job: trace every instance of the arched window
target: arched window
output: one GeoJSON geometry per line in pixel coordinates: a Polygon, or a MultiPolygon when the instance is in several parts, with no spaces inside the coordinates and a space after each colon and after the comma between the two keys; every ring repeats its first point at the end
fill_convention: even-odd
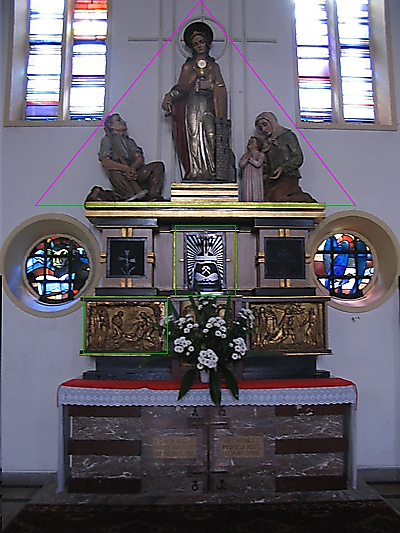
{"type": "Polygon", "coordinates": [[[294,0],[295,39],[296,43],[298,98],[298,122],[301,127],[385,129],[393,129],[397,128],[392,103],[392,86],[387,38],[387,10],[385,0],[294,0]]]}
{"type": "Polygon", "coordinates": [[[108,12],[107,0],[13,0],[13,39],[10,54],[10,75],[7,106],[9,122],[24,121],[33,122],[44,121],[48,122],[83,121],[102,120],[105,104],[106,58],[107,54],[108,12]]]}

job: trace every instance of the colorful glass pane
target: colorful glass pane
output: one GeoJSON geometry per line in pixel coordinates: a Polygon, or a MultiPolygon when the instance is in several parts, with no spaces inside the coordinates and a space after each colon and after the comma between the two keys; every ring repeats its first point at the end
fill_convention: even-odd
{"type": "Polygon", "coordinates": [[[73,23],[73,32],[74,42],[72,50],[72,75],[69,110],[71,119],[101,119],[104,111],[106,63],[107,46],[104,42],[107,34],[107,2],[90,0],[86,1],[77,0],[75,4],[73,23]]]}
{"type": "Polygon", "coordinates": [[[65,21],[67,14],[64,10],[66,2],[62,0],[31,0],[29,18],[29,50],[27,64],[26,109],[25,113],[26,119],[56,120],[60,114],[65,118],[68,110],[70,119],[101,119],[104,111],[106,62],[107,48],[105,42],[108,27],[107,0],[78,0],[73,2],[72,29],[72,43],[67,35],[65,21]],[[69,92],[69,97],[64,100],[69,103],[69,109],[59,110],[61,78],[65,74],[65,90],[69,92]],[[68,64],[63,64],[68,56],[62,48],[65,46],[72,49],[72,57],[71,70],[68,64]],[[71,74],[71,82],[67,82],[71,74]]]}
{"type": "Polygon", "coordinates": [[[25,264],[26,279],[30,287],[38,296],[38,300],[43,303],[56,304],[61,304],[67,301],[75,299],[84,287],[88,278],[91,266],[86,251],[81,244],[67,237],[61,236],[52,236],[41,241],[31,250],[25,264]]]}
{"type": "Polygon", "coordinates": [[[329,66],[329,47],[327,14],[325,1],[311,0],[295,0],[295,16],[299,85],[299,102],[301,119],[305,121],[331,121],[332,115],[331,106],[331,86],[329,66]]]}
{"type": "Polygon", "coordinates": [[[349,233],[339,233],[331,236],[321,243],[314,257],[314,270],[320,284],[329,291],[332,296],[343,298],[361,298],[369,288],[374,276],[374,264],[372,252],[368,245],[361,238],[349,233]]]}
{"type": "Polygon", "coordinates": [[[30,5],[29,32],[29,48],[27,64],[26,103],[25,115],[27,119],[40,119],[53,120],[57,118],[60,89],[62,54],[61,45],[63,33],[64,0],[31,0],[30,5]]]}
{"type": "Polygon", "coordinates": [[[343,114],[345,121],[366,122],[373,122],[375,118],[373,88],[373,74],[370,54],[369,31],[369,0],[354,0],[350,2],[346,0],[336,0],[338,21],[338,32],[340,44],[340,58],[342,82],[343,114]]]}
{"type": "Polygon", "coordinates": [[[320,122],[331,122],[333,117],[332,106],[336,105],[336,115],[346,122],[375,122],[373,74],[369,38],[369,0],[295,0],[295,18],[297,53],[300,116],[303,121],[320,122]],[[341,81],[340,87],[341,97],[339,99],[339,89],[335,89],[336,98],[332,98],[331,74],[332,65],[337,65],[337,60],[341,60],[337,74],[341,81]],[[335,36],[338,36],[338,58],[332,44],[335,36]],[[337,108],[340,102],[341,109],[337,108]]]}

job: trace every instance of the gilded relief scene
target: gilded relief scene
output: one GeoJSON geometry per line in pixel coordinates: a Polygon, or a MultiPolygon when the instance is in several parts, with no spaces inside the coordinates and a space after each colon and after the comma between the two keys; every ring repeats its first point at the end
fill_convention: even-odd
{"type": "Polygon", "coordinates": [[[251,334],[251,349],[256,350],[265,349],[269,347],[278,347],[282,346],[286,350],[305,350],[326,349],[326,344],[324,322],[324,311],[323,304],[319,303],[305,303],[295,303],[253,304],[250,307],[255,317],[256,330],[251,334]]]}
{"type": "Polygon", "coordinates": [[[156,325],[165,320],[167,301],[130,298],[123,299],[115,298],[94,298],[85,300],[84,337],[84,353],[109,354],[134,354],[157,353],[166,351],[166,342],[156,325]]]}

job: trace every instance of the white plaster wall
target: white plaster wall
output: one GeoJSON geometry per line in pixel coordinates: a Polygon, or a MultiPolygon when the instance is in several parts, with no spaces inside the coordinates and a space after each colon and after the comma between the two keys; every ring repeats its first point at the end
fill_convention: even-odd
{"type": "MultiPolygon", "coordinates": [[[[3,471],[55,471],[57,455],[57,420],[56,397],[57,386],[64,380],[79,376],[91,365],[90,359],[78,356],[82,341],[82,310],[58,319],[35,318],[16,308],[4,294],[3,335],[3,471]]],[[[147,160],[162,159],[167,165],[167,186],[175,176],[173,151],[169,122],[160,111],[161,96],[172,86],[183,60],[172,44],[167,45],[128,92],[130,87],[156,55],[164,41],[195,5],[195,1],[181,0],[112,0],[111,55],[109,66],[109,109],[122,100],[116,109],[127,121],[131,134],[144,149],[147,160]],[[127,38],[155,37],[156,41],[141,44],[127,38]],[[162,18],[158,13],[162,4],[162,18]]],[[[352,320],[353,315],[330,309],[329,314],[329,335],[333,356],[322,358],[318,366],[331,370],[332,374],[353,380],[359,388],[358,431],[358,461],[361,466],[400,466],[400,372],[399,307],[397,294],[381,307],[352,320]]],[[[3,153],[2,236],[3,241],[14,227],[34,215],[51,212],[65,213],[83,222],[96,233],[84,216],[84,209],[79,206],[94,183],[107,187],[107,180],[96,158],[102,132],[89,127],[7,127],[2,130],[3,153]],[[34,207],[37,201],[52,184],[92,134],[92,138],[52,187],[41,203],[51,207],[34,207]]],[[[230,94],[233,146],[237,159],[242,155],[247,138],[252,132],[254,118],[259,112],[269,110],[276,112],[282,124],[292,127],[280,106],[293,118],[295,107],[291,6],[291,0],[246,0],[246,11],[242,10],[242,0],[210,0],[205,4],[232,37],[240,38],[245,20],[246,37],[276,39],[276,43],[238,45],[271,92],[273,97],[244,64],[236,50],[230,50],[219,60],[230,94]]],[[[356,203],[356,208],[377,215],[400,237],[399,197],[400,133],[396,132],[302,130],[313,149],[300,137],[306,159],[303,169],[303,188],[319,200],[336,206],[349,203],[345,194],[315,154],[314,149],[356,203]]],[[[396,30],[400,16],[400,2],[390,0],[397,107],[400,108],[400,36],[396,30]]],[[[328,214],[351,207],[327,207],[328,214]]],[[[3,20],[3,28],[7,29],[8,20],[3,20]]]]}

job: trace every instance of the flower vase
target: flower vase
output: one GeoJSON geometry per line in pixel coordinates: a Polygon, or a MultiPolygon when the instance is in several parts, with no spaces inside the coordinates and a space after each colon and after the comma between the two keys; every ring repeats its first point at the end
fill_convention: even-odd
{"type": "Polygon", "coordinates": [[[200,370],[199,372],[200,382],[205,383],[209,383],[209,371],[207,370],[200,370]]]}

